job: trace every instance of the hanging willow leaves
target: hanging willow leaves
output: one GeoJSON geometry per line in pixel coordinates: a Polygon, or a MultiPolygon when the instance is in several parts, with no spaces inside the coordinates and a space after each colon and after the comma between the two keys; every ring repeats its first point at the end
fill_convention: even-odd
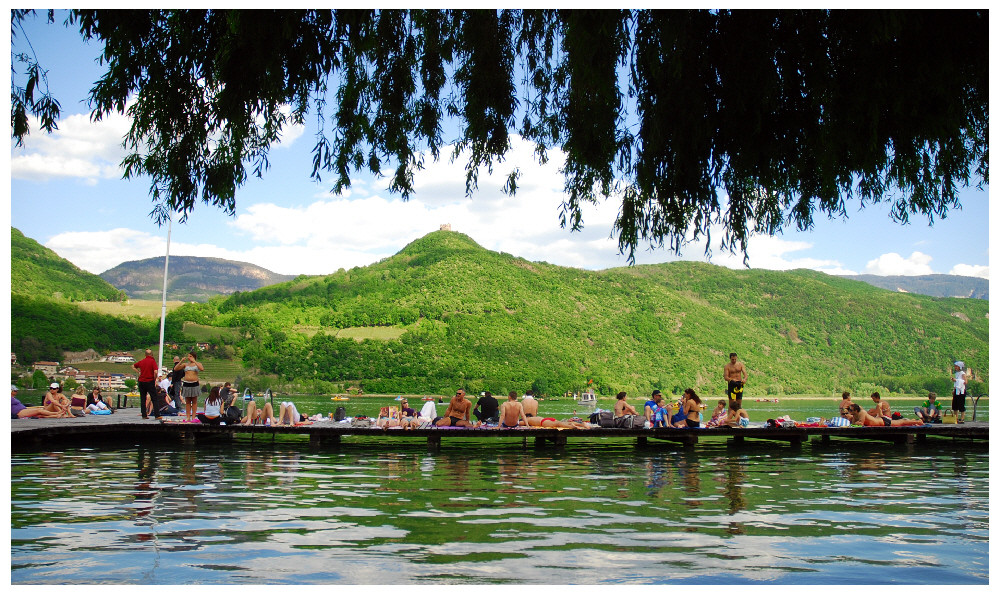
{"type": "MultiPolygon", "coordinates": [[[[722,224],[721,248],[745,250],[750,234],[778,232],[787,225],[807,230],[818,213],[845,217],[847,203],[889,202],[898,223],[920,214],[932,222],[960,205],[956,194],[963,186],[988,183],[988,11],[930,11],[370,10],[72,10],[67,20],[86,39],[102,43],[104,74],[89,92],[93,119],[124,112],[132,118],[123,165],[126,177],[149,176],[158,219],[175,210],[185,217],[199,200],[233,214],[237,187],[268,169],[268,153],[286,128],[314,115],[319,123],[312,160],[314,180],[332,173],[334,191],[344,190],[359,171],[389,176],[389,189],[408,199],[425,154],[437,160],[444,145],[453,144],[452,156],[466,159],[466,192],[474,194],[480,169],[494,170],[509,152],[513,133],[533,143],[540,163],[556,148],[565,154],[562,225],[581,228],[584,205],[602,200],[621,202],[615,229],[622,252],[631,256],[642,243],[679,250],[688,240],[708,235],[711,225],[722,224]]],[[[12,136],[18,145],[29,131],[28,115],[38,116],[44,131],[54,130],[61,106],[48,92],[46,74],[31,52],[14,51],[27,41],[20,26],[32,11],[12,10],[12,84],[12,136]]],[[[510,169],[505,189],[515,193],[519,171],[510,169]]]]}

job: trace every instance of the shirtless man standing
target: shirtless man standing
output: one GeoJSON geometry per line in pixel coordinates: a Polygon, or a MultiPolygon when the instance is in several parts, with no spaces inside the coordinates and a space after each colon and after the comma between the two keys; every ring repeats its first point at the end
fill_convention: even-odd
{"type": "Polygon", "coordinates": [[[727,383],[727,388],[726,392],[731,409],[738,409],[742,408],[743,389],[748,377],[746,370],[742,362],[737,360],[737,353],[730,353],[730,362],[724,366],[724,378],[727,383]]]}
{"type": "Polygon", "coordinates": [[[465,399],[465,391],[460,389],[456,393],[456,395],[450,402],[445,414],[436,424],[436,426],[444,426],[473,427],[469,420],[469,414],[472,406],[472,402],[465,399]]]}
{"type": "Polygon", "coordinates": [[[528,424],[522,404],[517,401],[517,391],[511,391],[508,396],[508,400],[502,404],[499,411],[500,421],[501,428],[514,428],[519,425],[519,421],[523,421],[526,426],[528,424]]]}

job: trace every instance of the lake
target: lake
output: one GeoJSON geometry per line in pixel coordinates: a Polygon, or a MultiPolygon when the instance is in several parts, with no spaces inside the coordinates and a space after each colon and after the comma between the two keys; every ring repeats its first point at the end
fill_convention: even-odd
{"type": "Polygon", "coordinates": [[[631,440],[602,439],[571,444],[563,449],[538,449],[515,442],[446,440],[440,452],[429,453],[421,442],[351,438],[338,448],[314,449],[301,440],[206,442],[187,447],[177,443],[68,448],[42,453],[14,453],[11,458],[11,580],[12,584],[684,584],[989,584],[989,466],[987,445],[934,439],[910,446],[868,443],[805,444],[800,450],[774,444],[731,446],[714,439],[689,448],[667,443],[640,448],[631,440]]]}

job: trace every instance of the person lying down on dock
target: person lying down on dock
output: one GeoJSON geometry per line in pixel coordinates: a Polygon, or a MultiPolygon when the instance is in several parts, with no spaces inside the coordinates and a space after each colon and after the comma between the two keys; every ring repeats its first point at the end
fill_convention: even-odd
{"type": "Polygon", "coordinates": [[[915,426],[924,425],[923,421],[916,419],[892,419],[886,416],[875,417],[864,410],[857,404],[852,404],[847,408],[849,416],[854,424],[860,424],[871,427],[886,426],[915,426]]]}
{"type": "Polygon", "coordinates": [[[570,421],[559,421],[553,418],[543,418],[534,416],[526,418],[527,426],[532,427],[546,428],[577,429],[591,429],[590,423],[570,421]]]}

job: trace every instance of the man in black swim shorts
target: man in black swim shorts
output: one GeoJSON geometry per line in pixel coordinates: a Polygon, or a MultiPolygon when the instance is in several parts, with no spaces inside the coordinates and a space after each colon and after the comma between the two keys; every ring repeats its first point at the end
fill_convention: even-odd
{"type": "Polygon", "coordinates": [[[471,401],[465,399],[465,390],[459,389],[454,397],[449,404],[444,416],[434,425],[441,427],[451,426],[460,427],[472,427],[472,423],[469,421],[470,411],[472,405],[471,401]]]}
{"type": "Polygon", "coordinates": [[[737,360],[737,353],[730,353],[730,362],[724,366],[724,378],[727,383],[727,388],[726,392],[730,409],[735,410],[742,408],[742,402],[744,385],[748,377],[747,372],[743,363],[737,360]]]}

